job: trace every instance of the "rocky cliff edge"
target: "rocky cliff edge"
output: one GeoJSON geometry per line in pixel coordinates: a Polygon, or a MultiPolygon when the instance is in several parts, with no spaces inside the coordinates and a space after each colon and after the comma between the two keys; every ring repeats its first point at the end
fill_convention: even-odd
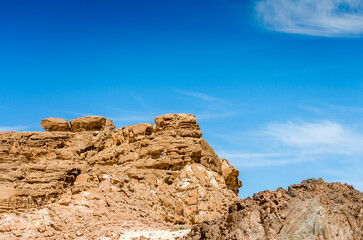
{"type": "Polygon", "coordinates": [[[220,159],[207,142],[201,138],[202,134],[194,115],[188,114],[167,114],[155,118],[155,124],[144,123],[116,129],[111,120],[96,116],[78,118],[69,121],[57,118],[44,119],[41,123],[46,132],[0,132],[0,233],[2,237],[15,238],[91,239],[100,236],[118,237],[125,229],[146,226],[150,227],[170,224],[189,225],[221,217],[227,212],[230,205],[237,200],[238,189],[242,184],[238,178],[238,171],[224,159],[220,159]]]}

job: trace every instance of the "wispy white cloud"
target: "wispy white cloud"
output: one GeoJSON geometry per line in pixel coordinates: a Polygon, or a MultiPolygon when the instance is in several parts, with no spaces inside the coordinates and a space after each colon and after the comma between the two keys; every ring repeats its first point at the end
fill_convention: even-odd
{"type": "Polygon", "coordinates": [[[146,109],[150,110],[151,111],[159,111],[159,109],[158,109],[153,106],[152,106],[145,101],[142,97],[130,91],[129,90],[129,95],[138,102],[140,103],[140,105],[146,109]]]}
{"type": "Polygon", "coordinates": [[[238,111],[228,111],[224,112],[208,112],[196,113],[196,116],[197,120],[204,120],[220,118],[225,118],[235,116],[240,114],[240,112],[238,111]]]}
{"type": "Polygon", "coordinates": [[[221,152],[225,158],[229,158],[248,159],[260,159],[280,157],[286,157],[286,155],[285,154],[275,153],[258,153],[240,152],[239,153],[233,152],[221,152]]]}
{"type": "Polygon", "coordinates": [[[237,136],[229,136],[236,142],[242,141],[240,144],[242,150],[236,151],[223,149],[217,151],[221,157],[233,160],[235,165],[239,167],[264,167],[288,165],[306,162],[317,162],[324,161],[328,159],[336,161],[350,162],[347,166],[353,162],[357,163],[363,156],[363,135],[360,129],[353,129],[341,123],[330,121],[318,121],[310,122],[302,121],[300,122],[274,123],[267,124],[264,128],[253,133],[243,133],[239,132],[237,136]],[[248,148],[248,143],[254,150],[251,152],[242,149],[248,148]]]}
{"type": "Polygon", "coordinates": [[[233,165],[237,167],[247,168],[262,167],[279,166],[293,164],[301,162],[308,161],[307,157],[305,159],[286,153],[262,153],[240,152],[234,152],[230,151],[226,152],[222,151],[217,151],[221,157],[226,158],[233,161],[233,165]]]}
{"type": "Polygon", "coordinates": [[[303,106],[300,106],[300,108],[306,111],[314,113],[321,113],[322,111],[322,110],[316,107],[309,106],[305,105],[301,105],[303,106]]]}
{"type": "Polygon", "coordinates": [[[332,37],[341,36],[351,36],[363,34],[363,1],[359,0],[259,0],[256,5],[256,9],[258,17],[261,23],[267,28],[274,31],[320,36],[332,37]]]}
{"type": "Polygon", "coordinates": [[[221,104],[234,105],[225,100],[214,96],[209,95],[205,93],[200,92],[186,91],[178,89],[175,90],[175,91],[180,94],[191,97],[208,102],[221,103],[221,104]]]}
{"type": "MultiPolygon", "coordinates": [[[[234,162],[234,166],[244,168],[267,167],[278,166],[279,166],[295,164],[308,161],[306,159],[298,158],[278,159],[268,159],[262,158],[260,159],[255,159],[246,161],[242,161],[234,162]]],[[[234,158],[229,158],[232,159],[234,158]]]]}
{"type": "Polygon", "coordinates": [[[24,130],[28,128],[28,126],[0,126],[0,131],[19,131],[24,130]]]}
{"type": "Polygon", "coordinates": [[[129,114],[131,115],[125,114],[124,115],[120,115],[108,117],[111,119],[116,122],[130,122],[134,121],[138,123],[140,122],[151,121],[155,118],[155,115],[150,114],[150,115],[141,115],[134,114],[136,115],[129,114]]]}
{"type": "Polygon", "coordinates": [[[318,122],[304,122],[296,124],[291,122],[285,123],[273,123],[268,125],[267,129],[262,132],[267,136],[270,136],[287,146],[303,149],[306,152],[314,154],[341,154],[350,155],[359,153],[363,153],[363,136],[352,129],[340,123],[328,121],[320,121],[318,122]]]}
{"type": "Polygon", "coordinates": [[[180,94],[193,97],[196,98],[206,101],[224,101],[224,100],[208,95],[204,93],[198,92],[193,92],[180,90],[176,90],[176,92],[178,92],[180,94]]]}
{"type": "Polygon", "coordinates": [[[178,89],[175,89],[175,92],[185,96],[194,98],[193,102],[201,105],[203,110],[198,110],[194,112],[198,120],[209,120],[219,118],[223,118],[232,117],[241,114],[241,110],[240,110],[242,106],[231,103],[228,101],[205,93],[199,92],[186,91],[178,89]]]}
{"type": "Polygon", "coordinates": [[[61,116],[62,114],[62,116],[66,114],[67,115],[71,115],[75,117],[93,116],[98,115],[88,112],[83,112],[73,111],[58,109],[54,109],[54,111],[62,113],[61,116]]]}
{"type": "Polygon", "coordinates": [[[338,111],[350,114],[355,113],[363,113],[363,108],[361,107],[348,106],[332,104],[326,104],[326,106],[335,111],[338,111]]]}

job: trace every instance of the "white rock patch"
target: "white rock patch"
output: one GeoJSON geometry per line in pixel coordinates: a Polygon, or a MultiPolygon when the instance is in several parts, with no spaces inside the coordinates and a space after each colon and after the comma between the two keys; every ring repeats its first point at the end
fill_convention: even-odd
{"type": "Polygon", "coordinates": [[[143,231],[128,231],[123,234],[119,239],[120,240],[130,240],[134,238],[139,238],[142,236],[146,238],[149,238],[153,240],[170,240],[174,239],[178,237],[181,237],[189,233],[190,230],[180,230],[176,231],[164,230],[145,230],[143,231]]]}

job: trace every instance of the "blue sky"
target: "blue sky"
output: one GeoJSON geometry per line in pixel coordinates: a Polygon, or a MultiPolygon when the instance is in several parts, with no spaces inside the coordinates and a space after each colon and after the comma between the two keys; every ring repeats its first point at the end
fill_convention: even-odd
{"type": "Polygon", "coordinates": [[[357,189],[363,190],[363,70],[363,3],[359,0],[310,0],[210,1],[204,0],[166,1],[98,1],[86,0],[24,1],[0,1],[0,130],[40,130],[40,120],[50,116],[68,119],[88,115],[99,115],[111,118],[118,127],[143,122],[152,122],[155,116],[167,113],[194,113],[206,138],[220,157],[226,158],[237,167],[244,185],[239,193],[242,198],[262,190],[288,186],[312,177],[353,184],[357,189]]]}

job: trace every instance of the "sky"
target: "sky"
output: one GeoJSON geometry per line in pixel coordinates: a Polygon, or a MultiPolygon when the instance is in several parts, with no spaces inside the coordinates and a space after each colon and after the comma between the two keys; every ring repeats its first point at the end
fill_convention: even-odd
{"type": "Polygon", "coordinates": [[[110,117],[118,128],[143,122],[153,122],[155,116],[170,113],[188,113],[195,114],[205,138],[220,157],[228,159],[239,171],[243,186],[240,190],[240,197],[244,198],[262,190],[271,190],[299,183],[304,179],[322,177],[325,181],[348,183],[363,192],[363,0],[185,0],[181,1],[159,0],[135,0],[131,1],[91,0],[13,0],[0,2],[0,131],[41,131],[40,120],[51,116],[70,120],[77,117],[95,115],[110,117]]]}

